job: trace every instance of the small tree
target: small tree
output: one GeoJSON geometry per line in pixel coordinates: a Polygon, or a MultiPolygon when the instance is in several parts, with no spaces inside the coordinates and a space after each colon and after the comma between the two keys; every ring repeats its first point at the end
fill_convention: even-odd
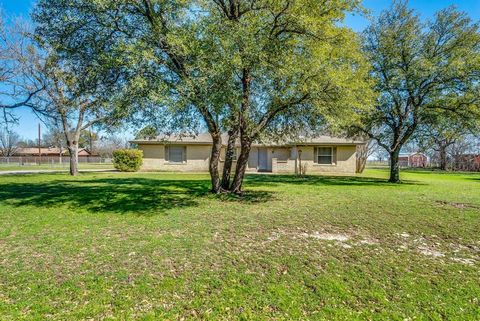
{"type": "Polygon", "coordinates": [[[65,150],[66,143],[65,136],[62,129],[57,126],[59,125],[53,124],[49,124],[48,131],[43,135],[42,140],[45,146],[49,147],[51,146],[55,147],[59,149],[59,163],[62,164],[63,162],[63,154],[65,150]]]}
{"type": "Polygon", "coordinates": [[[96,143],[96,151],[100,157],[105,158],[112,158],[114,150],[129,148],[129,143],[125,139],[115,135],[109,135],[101,138],[96,143]]]}
{"type": "Polygon", "coordinates": [[[363,173],[365,169],[367,162],[368,158],[374,154],[376,150],[377,146],[375,141],[370,139],[371,140],[367,140],[364,144],[358,145],[357,144],[356,153],[356,173],[363,173]]]}
{"type": "Polygon", "coordinates": [[[379,95],[374,110],[363,114],[363,126],[358,126],[358,130],[368,135],[390,154],[390,182],[400,182],[398,160],[401,149],[413,136],[421,124],[427,124],[434,115],[440,112],[455,114],[458,118],[469,119],[478,116],[480,73],[480,37],[477,24],[473,24],[466,14],[458,11],[453,6],[438,12],[433,21],[422,23],[417,15],[407,7],[407,2],[395,1],[390,9],[382,12],[380,16],[367,30],[364,35],[364,49],[372,66],[371,74],[375,82],[375,88],[379,95]]]}
{"type": "Polygon", "coordinates": [[[7,128],[3,129],[0,129],[0,156],[5,157],[10,157],[14,155],[18,149],[19,148],[20,140],[20,136],[16,133],[12,131],[7,128]]]}
{"type": "Polygon", "coordinates": [[[114,101],[116,95],[112,94],[117,81],[117,77],[110,78],[101,72],[102,66],[83,66],[79,68],[74,62],[64,61],[50,48],[37,48],[31,47],[31,54],[33,58],[31,62],[32,81],[37,82],[45,89],[32,98],[32,102],[46,119],[57,124],[62,130],[70,157],[70,175],[75,176],[78,172],[78,152],[81,135],[92,126],[98,124],[108,124],[113,125],[120,117],[114,101]]]}

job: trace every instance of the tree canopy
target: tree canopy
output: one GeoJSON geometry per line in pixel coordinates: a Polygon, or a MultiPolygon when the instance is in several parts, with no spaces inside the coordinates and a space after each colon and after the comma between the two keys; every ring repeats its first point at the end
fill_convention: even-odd
{"type": "MultiPolygon", "coordinates": [[[[80,63],[97,61],[103,65],[124,66],[129,70],[128,88],[130,104],[155,106],[181,116],[177,118],[188,125],[200,117],[213,139],[210,169],[213,191],[219,191],[218,163],[222,144],[220,132],[227,131],[241,136],[242,148],[239,164],[245,165],[252,141],[268,133],[277,137],[327,123],[333,128],[356,120],[359,111],[365,109],[370,96],[364,60],[360,52],[356,35],[350,30],[340,26],[346,13],[358,9],[358,0],[319,1],[315,0],[263,0],[254,2],[243,0],[155,0],[133,1],[40,0],[34,17],[38,24],[37,33],[47,40],[62,56],[80,63]]],[[[239,165],[232,189],[240,193],[244,169],[239,165]]]]}
{"type": "Polygon", "coordinates": [[[30,31],[28,24],[18,18],[10,22],[0,9],[0,116],[0,122],[13,122],[18,120],[16,116],[12,113],[13,109],[20,107],[29,107],[38,112],[35,105],[32,102],[32,98],[37,94],[43,90],[43,86],[36,86],[39,84],[31,82],[31,54],[30,47],[32,43],[30,38],[27,36],[30,31]]]}
{"type": "Polygon", "coordinates": [[[118,84],[121,78],[119,74],[114,75],[111,69],[104,69],[94,63],[90,65],[77,64],[58,55],[52,47],[38,37],[29,47],[29,59],[24,62],[28,67],[28,80],[20,84],[25,88],[43,88],[30,98],[30,102],[45,120],[48,123],[62,130],[66,144],[71,156],[70,173],[76,176],[78,162],[77,155],[82,133],[94,125],[115,125],[124,115],[121,108],[118,108],[117,100],[121,93],[118,84]]]}
{"type": "Polygon", "coordinates": [[[363,114],[363,126],[356,129],[367,134],[390,154],[391,162],[390,182],[399,182],[398,156],[403,145],[409,141],[420,125],[428,123],[439,113],[455,114],[459,121],[468,121],[475,117],[479,117],[480,87],[480,37],[477,24],[472,22],[466,14],[452,7],[439,11],[431,21],[422,22],[417,14],[408,7],[408,3],[403,1],[395,1],[390,9],[381,13],[364,34],[364,50],[372,67],[371,74],[375,83],[374,89],[380,94],[374,109],[363,114]]]}

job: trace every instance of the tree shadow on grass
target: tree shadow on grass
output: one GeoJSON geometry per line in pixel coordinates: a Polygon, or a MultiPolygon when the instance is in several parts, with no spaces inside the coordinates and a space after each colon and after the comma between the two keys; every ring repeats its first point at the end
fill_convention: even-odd
{"type": "Polygon", "coordinates": [[[14,183],[0,184],[0,203],[16,206],[56,207],[64,205],[74,209],[76,208],[93,212],[132,213],[142,215],[165,214],[168,210],[199,206],[202,199],[208,198],[223,201],[235,201],[249,203],[266,202],[272,198],[272,193],[264,191],[252,191],[248,193],[248,197],[237,199],[229,199],[209,193],[210,185],[209,180],[166,180],[137,177],[127,178],[97,178],[84,180],[60,179],[46,182],[24,183],[14,183]]]}
{"type": "MultiPolygon", "coordinates": [[[[187,180],[183,179],[173,180],[158,179],[141,177],[106,177],[83,179],[56,179],[48,181],[25,183],[8,183],[0,184],[0,203],[16,206],[33,206],[46,208],[64,206],[75,209],[98,212],[131,213],[141,215],[165,214],[168,210],[199,206],[202,200],[210,199],[225,203],[230,202],[238,202],[244,204],[252,204],[271,201],[274,197],[274,191],[265,191],[260,188],[279,185],[328,186],[332,185],[343,186],[397,186],[387,182],[383,179],[364,177],[342,176],[315,176],[297,177],[293,175],[247,175],[245,185],[246,193],[240,197],[226,194],[214,195],[209,192],[210,186],[210,180],[187,180]]],[[[419,184],[415,182],[406,182],[405,184],[419,184]]]]}
{"type": "Polygon", "coordinates": [[[390,183],[385,179],[369,177],[353,176],[323,176],[309,175],[302,177],[291,175],[263,175],[251,174],[246,177],[246,183],[250,186],[270,186],[280,184],[308,185],[317,186],[327,186],[331,185],[336,186],[388,186],[411,185],[425,185],[419,182],[409,180],[403,181],[399,184],[390,183]]]}

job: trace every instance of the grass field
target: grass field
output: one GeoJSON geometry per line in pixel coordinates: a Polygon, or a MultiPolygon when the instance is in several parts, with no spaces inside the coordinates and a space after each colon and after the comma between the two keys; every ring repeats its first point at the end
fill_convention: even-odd
{"type": "Polygon", "coordinates": [[[385,184],[386,171],[370,170],[360,177],[319,177],[296,178],[292,176],[252,175],[247,178],[245,199],[206,194],[209,184],[207,175],[151,173],[126,174],[112,173],[85,173],[76,178],[61,174],[6,176],[0,178],[0,320],[198,320],[480,320],[480,174],[403,173],[404,184],[398,185],[385,184]]]}

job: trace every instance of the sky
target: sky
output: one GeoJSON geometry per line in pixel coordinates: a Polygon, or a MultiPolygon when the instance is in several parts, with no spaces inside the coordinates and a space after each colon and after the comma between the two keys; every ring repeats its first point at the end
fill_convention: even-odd
{"type": "MultiPolygon", "coordinates": [[[[433,16],[435,12],[446,7],[453,5],[457,6],[461,10],[467,12],[472,19],[478,21],[480,20],[480,0],[463,0],[459,1],[447,0],[409,0],[410,7],[416,10],[420,13],[422,19],[427,19],[433,16]]],[[[19,123],[12,128],[21,136],[26,139],[33,139],[37,137],[38,133],[38,125],[39,121],[33,113],[26,108],[21,108],[14,111],[19,118],[19,123]]],[[[0,0],[0,6],[8,16],[19,16],[28,17],[29,13],[33,7],[35,0],[0,0]]],[[[375,17],[383,10],[390,6],[390,1],[378,0],[363,0],[364,7],[370,11],[370,15],[375,17]]],[[[360,32],[368,25],[368,19],[358,15],[349,15],[346,19],[345,23],[355,31],[360,32]]]]}

